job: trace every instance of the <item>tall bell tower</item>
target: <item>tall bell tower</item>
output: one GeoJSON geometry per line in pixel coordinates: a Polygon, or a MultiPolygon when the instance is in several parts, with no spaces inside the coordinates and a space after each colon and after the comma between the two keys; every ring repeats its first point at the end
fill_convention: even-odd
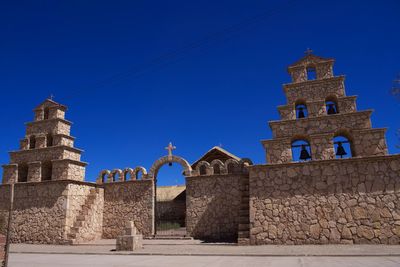
{"type": "Polygon", "coordinates": [[[67,107],[50,99],[47,99],[34,109],[34,121],[26,123],[26,132],[25,136],[20,142],[20,146],[19,150],[10,152],[10,164],[3,166],[3,183],[38,182],[53,180],[73,180],[84,181],[86,163],[81,161],[81,156],[82,150],[74,148],[74,137],[70,136],[70,130],[72,123],[64,118],[67,107]]]}
{"type": "Polygon", "coordinates": [[[275,164],[306,160],[325,160],[341,158],[345,155],[349,157],[362,157],[387,155],[388,153],[385,137],[386,128],[372,128],[371,119],[372,110],[359,111],[356,107],[356,96],[346,96],[344,83],[345,75],[335,76],[333,72],[334,59],[320,57],[313,54],[311,50],[307,50],[304,57],[287,68],[293,82],[282,86],[287,100],[286,104],[278,107],[281,119],[277,121],[270,121],[269,124],[273,133],[273,139],[262,141],[266,154],[267,163],[275,164]],[[293,153],[295,147],[301,149],[300,157],[293,153]],[[348,150],[344,149],[344,144],[348,144],[348,150]],[[336,137],[341,137],[340,141],[335,141],[336,137]],[[300,145],[296,145],[297,141],[301,141],[300,145]]]}

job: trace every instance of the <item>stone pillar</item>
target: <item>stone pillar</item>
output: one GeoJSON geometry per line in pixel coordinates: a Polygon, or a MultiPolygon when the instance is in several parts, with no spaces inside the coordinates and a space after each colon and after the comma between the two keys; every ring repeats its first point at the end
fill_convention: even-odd
{"type": "Polygon", "coordinates": [[[307,72],[305,66],[300,66],[296,67],[290,68],[288,70],[291,76],[293,84],[294,83],[295,83],[307,81],[307,72]]]}
{"type": "Polygon", "coordinates": [[[135,226],[133,221],[128,221],[126,224],[125,232],[123,236],[118,236],[116,242],[116,250],[119,251],[132,251],[143,248],[143,238],[141,234],[139,234],[135,226]]]}
{"type": "Polygon", "coordinates": [[[285,163],[290,162],[292,161],[292,157],[291,144],[290,139],[274,139],[276,140],[271,140],[263,141],[263,145],[266,150],[267,163],[273,164],[278,163],[285,163]]]}
{"type": "Polygon", "coordinates": [[[39,121],[44,119],[44,110],[42,109],[36,109],[34,112],[34,121],[39,121]]]}
{"type": "Polygon", "coordinates": [[[317,101],[309,103],[307,103],[308,113],[309,113],[309,117],[319,117],[326,114],[326,112],[325,101],[323,100],[321,101],[317,101]]]}
{"type": "Polygon", "coordinates": [[[312,156],[313,160],[321,160],[334,159],[335,157],[335,153],[333,141],[333,134],[319,134],[317,135],[312,135],[311,138],[310,143],[312,151],[311,150],[312,156]]]}
{"type": "Polygon", "coordinates": [[[18,178],[18,164],[10,164],[8,165],[3,165],[3,184],[7,184],[16,183],[18,178]]]}
{"type": "Polygon", "coordinates": [[[46,136],[44,135],[40,135],[36,136],[36,144],[35,148],[45,148],[46,146],[46,136]]]}
{"type": "Polygon", "coordinates": [[[28,182],[40,182],[41,180],[41,162],[39,161],[35,161],[37,162],[32,162],[28,163],[28,182]]]}
{"type": "Polygon", "coordinates": [[[25,139],[20,140],[20,150],[25,150],[29,149],[29,140],[27,138],[23,138],[25,139]]]}
{"type": "Polygon", "coordinates": [[[333,77],[333,61],[330,61],[326,62],[316,63],[316,73],[317,79],[324,79],[333,77]]]}

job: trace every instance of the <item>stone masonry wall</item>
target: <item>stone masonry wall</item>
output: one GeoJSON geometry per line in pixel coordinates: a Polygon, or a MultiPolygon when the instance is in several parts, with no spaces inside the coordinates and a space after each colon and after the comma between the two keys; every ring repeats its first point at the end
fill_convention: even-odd
{"type": "Polygon", "coordinates": [[[4,264],[5,249],[6,241],[6,237],[4,235],[0,234],[0,267],[2,267],[4,264]]]}
{"type": "Polygon", "coordinates": [[[104,192],[103,234],[103,238],[112,239],[123,233],[126,221],[134,221],[139,232],[145,236],[148,236],[152,234],[152,227],[153,217],[152,213],[153,197],[153,180],[133,180],[131,181],[108,183],[103,184],[104,192]]]}
{"type": "MultiPolygon", "coordinates": [[[[41,183],[23,183],[15,185],[15,193],[13,217],[14,219],[11,229],[12,233],[11,238],[11,243],[51,243],[55,244],[61,242],[63,239],[65,216],[65,211],[67,199],[67,186],[65,183],[43,182],[41,183]]],[[[0,185],[0,212],[4,217],[8,217],[7,213],[9,205],[10,187],[7,185],[0,185]]]]}
{"type": "Polygon", "coordinates": [[[4,265],[5,249],[6,237],[4,235],[0,234],[0,267],[2,267],[4,265]]]}
{"type": "Polygon", "coordinates": [[[187,211],[186,226],[188,235],[195,238],[214,241],[231,241],[236,240],[238,235],[239,213],[241,198],[239,186],[240,175],[228,174],[224,175],[200,176],[186,177],[186,203],[187,211]]]}
{"type": "MultiPolygon", "coordinates": [[[[23,183],[15,184],[15,194],[13,216],[11,242],[16,243],[66,244],[70,240],[68,234],[81,208],[88,190],[95,189],[96,185],[82,182],[60,181],[47,181],[39,183],[23,183]]],[[[103,211],[103,189],[98,188],[96,194],[96,199],[95,203],[89,212],[90,216],[84,226],[88,226],[83,232],[88,241],[101,236],[101,219],[103,211]]],[[[10,185],[0,185],[0,216],[7,220],[8,214],[10,191],[10,185]]]]}
{"type": "Polygon", "coordinates": [[[250,167],[250,232],[251,244],[333,244],[337,243],[346,244],[400,244],[400,155],[389,156],[332,160],[270,165],[258,165],[250,167]]]}

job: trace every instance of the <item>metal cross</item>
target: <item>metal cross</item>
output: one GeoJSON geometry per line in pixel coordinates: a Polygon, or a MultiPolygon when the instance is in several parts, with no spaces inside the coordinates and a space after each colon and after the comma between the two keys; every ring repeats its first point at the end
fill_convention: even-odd
{"type": "Polygon", "coordinates": [[[168,150],[168,156],[172,157],[170,156],[172,156],[172,151],[176,149],[176,147],[172,145],[172,142],[170,142],[167,147],[164,148],[167,150],[168,150]]]}
{"type": "Polygon", "coordinates": [[[313,51],[313,50],[310,49],[310,48],[306,48],[308,49],[304,52],[306,55],[311,55],[313,51]]]}
{"type": "Polygon", "coordinates": [[[51,100],[53,100],[54,96],[52,93],[49,98],[51,100]]]}

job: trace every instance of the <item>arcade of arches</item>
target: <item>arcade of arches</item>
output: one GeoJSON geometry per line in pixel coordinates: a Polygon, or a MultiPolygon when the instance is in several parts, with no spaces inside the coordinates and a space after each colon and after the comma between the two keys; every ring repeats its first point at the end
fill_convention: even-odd
{"type": "Polygon", "coordinates": [[[19,150],[10,152],[10,163],[3,166],[3,183],[0,187],[0,216],[7,217],[11,183],[15,183],[14,215],[19,221],[12,225],[12,242],[19,243],[74,244],[103,238],[112,239],[122,234],[126,221],[133,221],[141,234],[148,238],[160,234],[156,226],[163,220],[171,226],[176,219],[183,235],[209,241],[229,241],[246,244],[400,244],[400,155],[389,155],[385,137],[386,128],[373,128],[371,120],[372,110],[357,110],[356,96],[346,96],[343,76],[333,74],[334,59],[318,57],[309,52],[302,58],[287,68],[292,80],[283,86],[287,102],[277,107],[281,119],[269,122],[273,139],[261,141],[266,157],[266,164],[253,164],[250,159],[239,157],[219,147],[213,147],[192,164],[172,152],[176,148],[170,143],[167,148],[168,154],[155,161],[151,167],[137,166],[100,171],[96,183],[85,182],[85,162],[80,161],[82,150],[74,147],[75,138],[69,135],[72,123],[65,119],[65,106],[48,99],[34,109],[34,121],[26,124],[26,134],[20,142],[19,150]],[[187,185],[179,188],[157,188],[157,175],[160,168],[169,163],[180,164],[187,185]],[[157,214],[157,205],[163,212],[160,218],[157,214]]]}

